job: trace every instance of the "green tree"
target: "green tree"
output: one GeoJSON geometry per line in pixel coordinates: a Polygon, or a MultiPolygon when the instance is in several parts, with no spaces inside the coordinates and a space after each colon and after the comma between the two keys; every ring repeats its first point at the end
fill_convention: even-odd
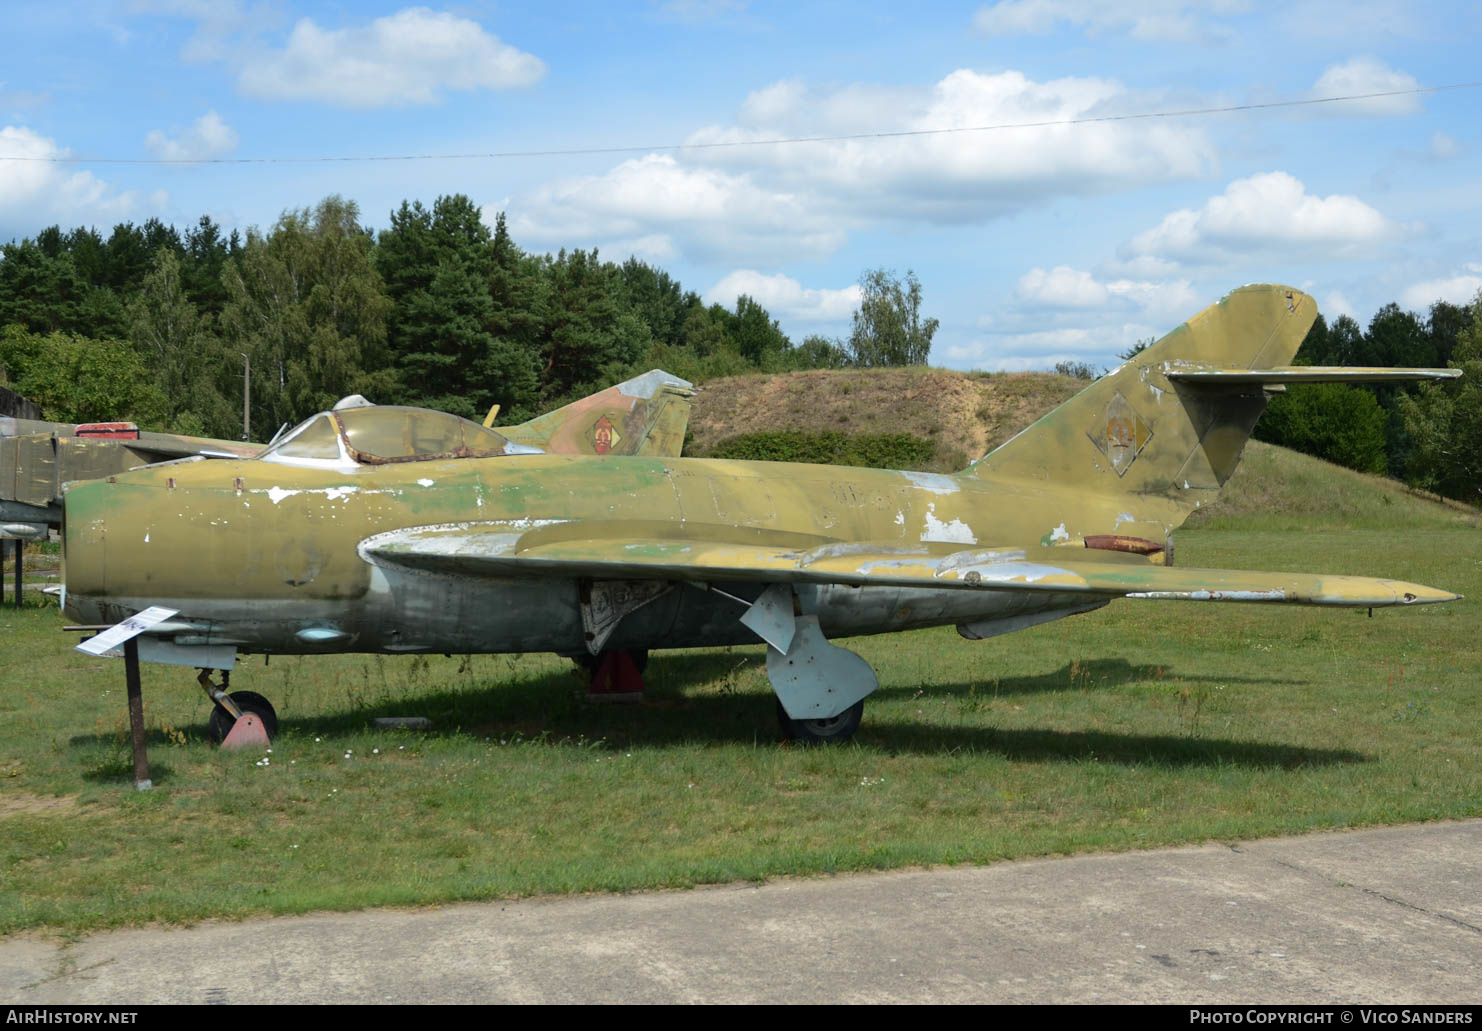
{"type": "Polygon", "coordinates": [[[83,303],[90,288],[65,250],[61,233],[54,227],[41,233],[36,241],[25,240],[0,246],[0,326],[15,324],[32,333],[66,332],[73,333],[86,332],[83,303]]]}
{"type": "Polygon", "coordinates": [[[670,345],[682,343],[684,326],[692,308],[698,304],[698,297],[692,292],[683,291],[679,283],[663,271],[652,267],[636,258],[630,257],[619,269],[623,305],[642,318],[654,340],[670,345]]]}
{"type": "Polygon", "coordinates": [[[1096,380],[1101,375],[1094,366],[1087,362],[1075,360],[1064,360],[1054,363],[1054,373],[1076,379],[1088,381],[1096,380]]]}
{"type": "Polygon", "coordinates": [[[738,295],[734,317],[730,320],[729,335],[736,351],[750,363],[762,369],[778,368],[785,354],[791,350],[791,342],[765,308],[748,295],[738,295]]]}
{"type": "Polygon", "coordinates": [[[1125,351],[1119,352],[1118,357],[1124,361],[1129,361],[1145,350],[1155,342],[1155,338],[1151,337],[1139,340],[1125,351]]]}
{"type": "Polygon", "coordinates": [[[1463,378],[1438,384],[1423,384],[1415,396],[1400,397],[1398,407],[1413,444],[1405,478],[1410,484],[1476,504],[1482,504],[1482,292],[1468,308],[1469,323],[1457,335],[1450,367],[1463,369],[1463,378]]]}
{"type": "Polygon", "coordinates": [[[137,353],[143,357],[155,383],[167,400],[169,426],[182,430],[202,430],[213,425],[220,429],[236,407],[217,392],[215,371],[224,358],[219,345],[184,291],[180,258],[166,246],[158,252],[153,267],[133,299],[128,310],[129,335],[137,353]]]}
{"type": "Polygon", "coordinates": [[[615,267],[601,263],[596,251],[562,251],[544,267],[550,295],[543,336],[543,396],[547,403],[598,388],[627,371],[651,349],[652,338],[644,321],[621,307],[615,267]]]}
{"type": "Polygon", "coordinates": [[[111,420],[132,420],[147,426],[160,426],[168,406],[162,392],[154,385],[143,360],[126,341],[93,338],[67,333],[33,334],[12,323],[0,333],[0,360],[15,391],[38,403],[46,420],[68,423],[111,420]]]}
{"type": "Polygon", "coordinates": [[[867,367],[923,364],[927,362],[932,339],[939,325],[936,318],[920,319],[921,287],[913,272],[909,270],[903,285],[892,269],[876,268],[865,272],[859,280],[863,293],[859,308],[854,312],[848,345],[852,363],[867,367]]]}
{"type": "Polygon", "coordinates": [[[224,307],[228,297],[223,275],[227,261],[240,249],[240,241],[235,230],[230,237],[223,237],[219,226],[207,215],[202,215],[196,226],[187,231],[181,260],[182,278],[186,294],[199,311],[211,318],[217,317],[224,307]]]}
{"type": "Polygon", "coordinates": [[[680,339],[682,344],[700,359],[723,349],[730,350],[725,325],[725,311],[717,306],[719,317],[705,306],[697,305],[691,308],[682,325],[680,339]]]}
{"type": "Polygon", "coordinates": [[[539,386],[539,342],[543,309],[539,265],[524,256],[509,237],[501,214],[492,238],[476,205],[464,195],[438,197],[430,211],[418,202],[402,204],[378,242],[375,258],[393,304],[389,338],[395,362],[403,377],[405,401],[482,420],[490,405],[498,402],[506,412],[531,413],[539,386]]]}
{"type": "Polygon", "coordinates": [[[1311,363],[1315,365],[1354,366],[1363,364],[1364,353],[1366,349],[1363,330],[1353,318],[1347,315],[1339,315],[1328,327],[1324,353],[1311,363]]]}
{"type": "Polygon", "coordinates": [[[1371,320],[1365,339],[1361,360],[1356,364],[1386,367],[1432,367],[1436,361],[1435,349],[1430,337],[1420,319],[1392,302],[1379,309],[1371,320]]]}
{"type": "Polygon", "coordinates": [[[842,342],[830,339],[821,335],[815,334],[805,337],[803,341],[795,350],[795,367],[801,369],[835,369],[847,367],[851,364],[849,354],[842,342]]]}
{"type": "Polygon", "coordinates": [[[540,388],[540,336],[546,309],[546,289],[540,273],[539,261],[523,253],[509,235],[503,212],[497,216],[490,248],[492,258],[488,275],[488,290],[492,304],[487,326],[491,341],[479,384],[486,393],[481,402],[501,404],[504,422],[522,421],[535,415],[540,388]]]}
{"type": "Polygon", "coordinates": [[[1294,357],[1293,364],[1304,366],[1318,366],[1332,364],[1329,360],[1329,329],[1325,317],[1319,312],[1294,357]]]}
{"type": "Polygon", "coordinates": [[[1471,320],[1469,306],[1453,304],[1443,300],[1438,300],[1431,305],[1426,324],[1426,330],[1434,351],[1434,362],[1443,366],[1451,361],[1461,333],[1466,329],[1471,320]]]}
{"type": "Polygon", "coordinates": [[[1386,466],[1386,414],[1370,392],[1343,384],[1307,384],[1275,397],[1254,430],[1257,438],[1365,472],[1384,473],[1386,466]]]}
{"type": "Polygon", "coordinates": [[[228,299],[221,320],[224,354],[217,392],[229,398],[241,374],[237,351],[250,355],[252,368],[252,421],[256,435],[330,406],[342,395],[358,392],[379,401],[397,392],[397,380],[386,351],[387,323],[390,305],[370,260],[371,235],[359,225],[357,205],[332,195],[312,210],[286,211],[266,237],[250,230],[238,260],[227,263],[225,277],[228,299]]]}

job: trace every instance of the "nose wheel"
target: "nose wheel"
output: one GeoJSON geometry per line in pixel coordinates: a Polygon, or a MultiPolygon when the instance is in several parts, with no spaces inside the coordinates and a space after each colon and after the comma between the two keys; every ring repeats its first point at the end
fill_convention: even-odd
{"type": "MultiPolygon", "coordinates": [[[[250,714],[259,719],[269,740],[276,736],[278,722],[274,708],[268,700],[259,694],[248,691],[232,692],[229,697],[243,715],[250,714]]],[[[208,720],[208,727],[213,738],[219,743],[224,743],[239,720],[218,703],[213,708],[208,720]]]]}
{"type": "Polygon", "coordinates": [[[250,691],[226,692],[230,672],[222,671],[222,687],[217,687],[210,679],[211,669],[203,669],[197,680],[215,704],[208,719],[208,728],[211,735],[218,743],[227,748],[269,743],[276,736],[278,721],[274,707],[265,697],[250,691]]]}

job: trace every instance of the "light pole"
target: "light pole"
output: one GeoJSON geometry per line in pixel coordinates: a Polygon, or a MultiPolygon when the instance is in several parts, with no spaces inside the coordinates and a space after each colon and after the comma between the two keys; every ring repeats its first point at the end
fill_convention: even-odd
{"type": "Polygon", "coordinates": [[[245,442],[250,441],[250,358],[248,354],[239,352],[244,359],[244,387],[242,440],[245,442]]]}

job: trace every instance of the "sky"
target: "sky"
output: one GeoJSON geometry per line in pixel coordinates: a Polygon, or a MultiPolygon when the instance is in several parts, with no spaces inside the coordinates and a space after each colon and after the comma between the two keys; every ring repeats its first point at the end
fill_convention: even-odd
{"type": "Polygon", "coordinates": [[[923,314],[940,319],[931,364],[959,369],[1040,370],[1066,360],[1110,367],[1136,341],[1158,336],[1244,282],[1282,282],[1312,292],[1323,314],[1367,320],[1389,301],[1422,313],[1438,298],[1465,304],[1482,289],[1482,88],[1433,89],[1481,81],[1482,4],[1468,3],[1014,0],[979,3],[766,3],[755,0],[431,4],[281,0],[9,0],[0,7],[0,241],[31,236],[48,225],[110,227],[154,217],[186,227],[206,213],[229,229],[269,229],[281,214],[337,193],[359,204],[364,224],[381,230],[399,203],[461,192],[479,204],[489,224],[504,211],[515,242],[530,252],[595,247],[611,261],[635,255],[728,308],[742,292],[763,303],[792,338],[847,336],[863,271],[882,266],[920,279],[923,314]],[[1295,106],[1289,102],[1377,93],[1399,95],[1295,106]]]}

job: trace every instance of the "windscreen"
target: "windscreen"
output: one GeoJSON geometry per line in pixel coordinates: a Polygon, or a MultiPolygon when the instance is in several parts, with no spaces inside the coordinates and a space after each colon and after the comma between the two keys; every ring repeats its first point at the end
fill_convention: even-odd
{"type": "Polygon", "coordinates": [[[291,458],[338,459],[340,455],[336,429],[328,413],[321,413],[305,421],[288,433],[284,440],[265,451],[261,457],[266,458],[270,456],[291,458]]]}

